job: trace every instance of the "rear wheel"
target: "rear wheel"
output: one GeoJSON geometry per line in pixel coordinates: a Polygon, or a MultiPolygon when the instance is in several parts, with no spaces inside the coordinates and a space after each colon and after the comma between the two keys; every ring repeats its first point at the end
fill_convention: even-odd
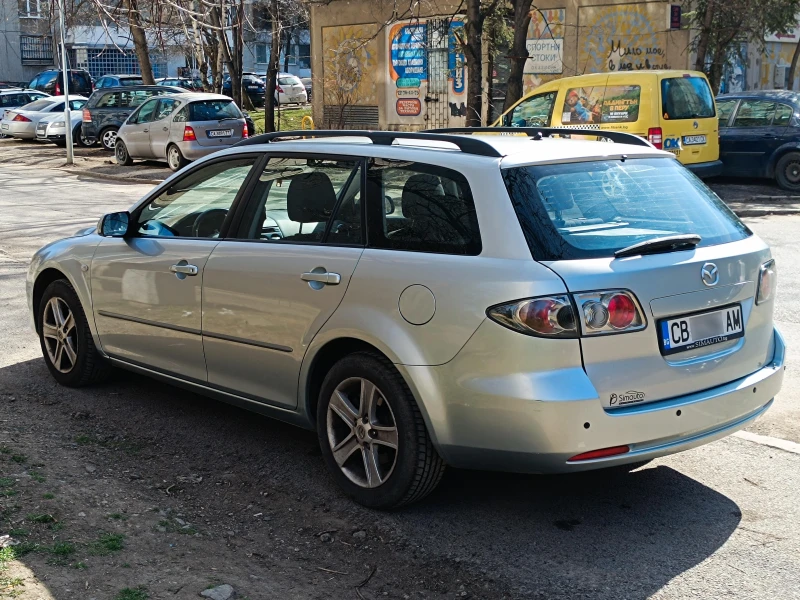
{"type": "Polygon", "coordinates": [[[83,135],[82,131],[82,127],[79,123],[73,130],[73,141],[80,147],[90,147],[96,144],[96,140],[93,138],[89,138],[83,135]]]}
{"type": "Polygon", "coordinates": [[[123,140],[117,138],[115,149],[115,157],[117,164],[125,166],[129,166],[133,164],[133,159],[131,158],[126,146],[123,140]]]}
{"type": "Polygon", "coordinates": [[[800,191],[800,153],[796,152],[789,152],[780,158],[776,166],[776,180],[781,188],[792,191],[800,191]]]}
{"type": "Polygon", "coordinates": [[[46,288],[39,305],[37,319],[41,348],[48,368],[53,376],[60,384],[72,387],[77,387],[100,381],[108,377],[111,367],[96,349],[86,317],[77,295],[68,281],[62,279],[53,282],[46,288]]]}
{"type": "Polygon", "coordinates": [[[117,129],[113,128],[107,128],[101,132],[100,137],[100,141],[103,148],[108,151],[115,151],[117,136],[117,129]]]}
{"type": "Polygon", "coordinates": [[[325,461],[337,483],[344,492],[361,504],[373,508],[394,508],[420,500],[434,489],[443,475],[445,465],[433,446],[418,407],[404,380],[388,360],[376,354],[362,352],[347,356],[336,363],[327,375],[322,385],[317,411],[317,425],[319,441],[325,461]]]}
{"type": "Polygon", "coordinates": [[[169,168],[173,171],[178,171],[187,165],[188,161],[183,156],[179,148],[174,145],[170,145],[167,150],[167,160],[169,168]]]}

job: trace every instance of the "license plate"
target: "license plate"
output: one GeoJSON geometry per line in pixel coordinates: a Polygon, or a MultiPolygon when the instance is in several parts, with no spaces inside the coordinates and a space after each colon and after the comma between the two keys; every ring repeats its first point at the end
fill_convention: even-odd
{"type": "Polygon", "coordinates": [[[207,132],[208,137],[216,138],[223,137],[230,137],[234,134],[232,129],[227,129],[225,130],[212,130],[207,132]]]}
{"type": "Polygon", "coordinates": [[[744,327],[741,306],[737,304],[722,309],[674,318],[659,320],[660,349],[662,355],[669,355],[717,344],[744,337],[744,327]]]}
{"type": "Polygon", "coordinates": [[[706,135],[690,135],[688,136],[683,136],[683,145],[697,145],[706,144],[706,135]]]}
{"type": "Polygon", "coordinates": [[[247,90],[257,90],[258,88],[258,86],[247,86],[247,90]]]}

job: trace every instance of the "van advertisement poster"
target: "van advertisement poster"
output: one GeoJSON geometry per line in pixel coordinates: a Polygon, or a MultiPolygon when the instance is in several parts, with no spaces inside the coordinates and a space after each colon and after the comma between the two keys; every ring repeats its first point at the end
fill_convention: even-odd
{"type": "MultiPolygon", "coordinates": [[[[389,72],[387,95],[387,120],[389,124],[406,125],[426,125],[424,112],[431,74],[430,69],[438,69],[434,74],[438,80],[447,79],[447,98],[436,99],[443,102],[442,108],[458,116],[462,112],[456,100],[464,101],[466,90],[466,69],[464,56],[459,50],[455,33],[464,26],[462,20],[454,20],[448,23],[447,36],[429,36],[427,20],[416,20],[396,23],[387,29],[388,68],[389,72]],[[429,57],[431,51],[428,47],[431,37],[435,38],[434,44],[446,44],[446,55],[437,55],[431,64],[429,57]]],[[[444,52],[445,46],[434,50],[444,52]]]]}
{"type": "Polygon", "coordinates": [[[600,86],[568,89],[563,107],[561,120],[562,124],[604,124],[636,122],[638,118],[641,86],[635,85],[627,86],[600,86]]]}

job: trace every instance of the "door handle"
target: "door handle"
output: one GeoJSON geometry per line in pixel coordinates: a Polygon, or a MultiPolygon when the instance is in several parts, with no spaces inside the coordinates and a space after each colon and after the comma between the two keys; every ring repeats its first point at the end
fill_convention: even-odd
{"type": "Polygon", "coordinates": [[[198,267],[194,265],[188,264],[176,264],[171,266],[170,267],[170,271],[177,274],[182,274],[192,276],[196,276],[198,273],[198,267]]]}
{"type": "Polygon", "coordinates": [[[328,285],[338,285],[341,281],[341,277],[339,273],[323,272],[306,272],[301,275],[301,280],[311,282],[316,282],[328,285]]]}

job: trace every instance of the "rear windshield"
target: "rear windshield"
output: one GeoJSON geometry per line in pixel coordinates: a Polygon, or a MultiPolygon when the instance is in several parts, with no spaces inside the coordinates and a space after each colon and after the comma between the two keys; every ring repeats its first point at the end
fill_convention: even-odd
{"type": "Polygon", "coordinates": [[[190,114],[189,121],[209,121],[218,120],[226,118],[243,118],[243,116],[234,102],[229,100],[211,100],[207,101],[199,101],[190,104],[190,114]]]}
{"type": "Polygon", "coordinates": [[[752,233],[705,184],[671,157],[646,159],[610,160],[576,163],[519,167],[503,170],[504,180],[527,241],[536,260],[552,260],[612,257],[615,251],[649,239],[678,234],[699,234],[702,238],[700,246],[716,245],[746,238],[752,233]]]}
{"type": "Polygon", "coordinates": [[[302,85],[302,82],[298,78],[294,77],[279,77],[277,82],[281,85],[302,85]]]}
{"type": "Polygon", "coordinates": [[[678,78],[664,78],[661,83],[662,110],[664,119],[672,120],[681,119],[710,118],[715,117],[715,108],[713,96],[706,79],[699,77],[680,77],[678,78]]]}
{"type": "Polygon", "coordinates": [[[121,86],[126,86],[143,85],[143,78],[121,78],[119,82],[121,86]]]}

